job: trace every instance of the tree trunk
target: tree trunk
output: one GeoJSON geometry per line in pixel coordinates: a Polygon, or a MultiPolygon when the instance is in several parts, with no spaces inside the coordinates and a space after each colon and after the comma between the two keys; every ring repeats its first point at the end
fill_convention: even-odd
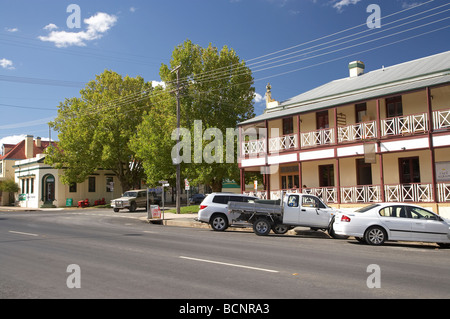
{"type": "Polygon", "coordinates": [[[221,179],[219,180],[215,180],[212,182],[210,186],[211,186],[213,192],[221,192],[222,190],[222,181],[221,179]]]}

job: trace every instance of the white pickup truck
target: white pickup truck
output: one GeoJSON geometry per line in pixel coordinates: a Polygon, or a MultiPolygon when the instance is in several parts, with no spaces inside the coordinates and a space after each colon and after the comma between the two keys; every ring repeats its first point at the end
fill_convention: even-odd
{"type": "Polygon", "coordinates": [[[313,195],[294,193],[287,193],[282,200],[258,200],[253,203],[238,202],[228,201],[228,212],[237,216],[237,220],[250,222],[256,235],[267,235],[272,230],[278,234],[283,234],[293,227],[300,226],[309,227],[313,229],[318,229],[327,230],[330,236],[336,238],[332,228],[335,216],[338,211],[324,204],[321,199],[313,195]]]}

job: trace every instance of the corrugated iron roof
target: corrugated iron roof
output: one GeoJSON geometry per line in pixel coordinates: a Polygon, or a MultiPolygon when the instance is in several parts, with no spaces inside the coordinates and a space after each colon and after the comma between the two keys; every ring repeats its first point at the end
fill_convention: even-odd
{"type": "Polygon", "coordinates": [[[275,118],[298,114],[335,106],[348,104],[384,96],[427,87],[450,82],[450,51],[407,62],[392,66],[381,68],[356,77],[350,77],[336,80],[291,98],[282,102],[278,107],[266,110],[264,114],[240,123],[242,125],[253,123],[275,118]]]}

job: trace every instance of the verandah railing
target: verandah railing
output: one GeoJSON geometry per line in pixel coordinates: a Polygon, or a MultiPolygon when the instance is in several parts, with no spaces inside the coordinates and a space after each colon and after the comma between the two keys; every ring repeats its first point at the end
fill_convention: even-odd
{"type": "MultiPolygon", "coordinates": [[[[433,187],[431,183],[412,183],[410,184],[389,184],[384,186],[384,192],[385,202],[413,202],[417,203],[424,202],[434,202],[433,187]]],[[[356,186],[348,186],[340,187],[340,203],[345,204],[370,203],[382,202],[382,189],[380,185],[358,185],[356,186]]],[[[323,201],[330,204],[339,202],[338,192],[336,187],[317,187],[313,188],[293,189],[270,190],[270,199],[281,199],[285,193],[301,193],[315,195],[323,199],[323,201]]],[[[450,183],[438,183],[436,186],[437,202],[450,202],[450,183]]],[[[259,191],[257,192],[244,192],[244,194],[255,196],[264,199],[268,198],[268,191],[259,191]]]]}

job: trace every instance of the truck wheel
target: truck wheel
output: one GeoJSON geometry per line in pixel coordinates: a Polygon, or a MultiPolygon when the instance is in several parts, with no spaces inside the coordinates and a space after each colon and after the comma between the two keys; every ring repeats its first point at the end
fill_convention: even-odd
{"type": "Polygon", "coordinates": [[[253,224],[253,229],[255,234],[261,236],[263,236],[268,235],[271,230],[271,223],[265,218],[259,218],[261,219],[257,219],[253,224]]]}
{"type": "Polygon", "coordinates": [[[129,211],[131,212],[135,212],[136,210],[136,204],[137,203],[133,202],[130,204],[129,211]]]}
{"type": "Polygon", "coordinates": [[[227,217],[221,214],[215,214],[211,217],[210,222],[210,224],[213,230],[218,231],[223,231],[227,229],[228,227],[228,221],[227,217]]]}
{"type": "Polygon", "coordinates": [[[272,229],[275,234],[284,234],[289,231],[290,227],[290,226],[285,225],[281,224],[277,224],[273,226],[272,229]]]}
{"type": "Polygon", "coordinates": [[[114,208],[113,211],[117,213],[118,211],[119,213],[119,209],[118,208],[114,208]]]}

